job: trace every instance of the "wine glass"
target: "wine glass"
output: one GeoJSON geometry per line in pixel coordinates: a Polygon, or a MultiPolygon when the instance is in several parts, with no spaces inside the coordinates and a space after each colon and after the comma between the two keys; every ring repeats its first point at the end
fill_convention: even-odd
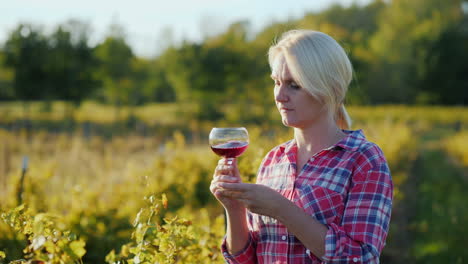
{"type": "Polygon", "coordinates": [[[233,159],[241,155],[245,151],[248,146],[249,142],[249,138],[248,133],[246,128],[242,127],[229,127],[225,128],[213,128],[209,135],[209,143],[214,153],[227,159],[228,159],[227,163],[232,164],[233,159]]]}
{"type": "MultiPolygon", "coordinates": [[[[228,127],[226,128],[212,128],[212,129],[209,135],[209,143],[214,153],[227,159],[227,164],[232,164],[233,160],[244,152],[248,146],[249,142],[249,138],[248,133],[246,128],[242,127],[228,127]]],[[[225,228],[227,231],[227,219],[226,212],[224,212],[224,218],[225,228]]]]}

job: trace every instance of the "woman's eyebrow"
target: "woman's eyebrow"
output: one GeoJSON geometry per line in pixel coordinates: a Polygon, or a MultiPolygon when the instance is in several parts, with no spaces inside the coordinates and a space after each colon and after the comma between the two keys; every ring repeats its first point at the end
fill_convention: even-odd
{"type": "Polygon", "coordinates": [[[297,81],[295,81],[291,78],[289,78],[282,80],[276,77],[275,75],[271,74],[270,77],[274,80],[280,80],[284,82],[290,82],[288,83],[293,82],[295,83],[297,81]]]}

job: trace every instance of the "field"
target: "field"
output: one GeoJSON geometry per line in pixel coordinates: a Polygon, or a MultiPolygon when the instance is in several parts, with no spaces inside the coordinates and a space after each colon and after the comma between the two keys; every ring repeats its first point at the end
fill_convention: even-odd
{"type": "MultiPolygon", "coordinates": [[[[223,263],[219,250],[224,228],[223,208],[211,196],[208,188],[217,159],[207,145],[207,135],[211,127],[227,124],[183,119],[184,112],[174,105],[157,105],[120,110],[89,103],[82,106],[73,113],[73,121],[68,120],[62,104],[56,103],[45,107],[34,103],[26,110],[17,104],[0,104],[0,264],[20,259],[25,263],[223,263]],[[25,155],[28,159],[27,169],[22,171],[22,165],[25,155]]],[[[468,253],[463,247],[468,244],[468,210],[466,206],[468,181],[468,108],[388,106],[375,107],[350,107],[349,112],[354,121],[353,129],[363,129],[367,137],[381,146],[389,162],[396,189],[390,233],[381,258],[383,263],[467,263],[468,253]]],[[[245,181],[254,181],[256,171],[263,157],[270,148],[290,138],[292,134],[276,120],[260,124],[250,123],[245,125],[249,131],[251,144],[239,161],[241,173],[245,181]]]]}

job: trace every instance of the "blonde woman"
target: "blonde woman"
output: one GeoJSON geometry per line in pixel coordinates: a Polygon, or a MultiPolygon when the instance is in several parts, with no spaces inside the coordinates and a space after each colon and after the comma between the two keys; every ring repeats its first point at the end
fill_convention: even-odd
{"type": "Polygon", "coordinates": [[[271,76],[274,82],[274,98],[284,125],[294,129],[294,138],[272,149],[265,157],[258,171],[256,184],[242,183],[236,164],[229,164],[222,159],[216,169],[210,190],[224,207],[227,215],[227,229],[222,248],[227,263],[379,263],[379,256],[385,244],[392,207],[393,186],[387,162],[378,146],[366,140],[361,130],[348,130],[351,122],[343,103],[347,90],[352,78],[352,66],[344,50],[333,38],[321,32],[305,30],[294,30],[285,33],[279,41],[269,49],[269,62],[272,72],[271,76]]]}

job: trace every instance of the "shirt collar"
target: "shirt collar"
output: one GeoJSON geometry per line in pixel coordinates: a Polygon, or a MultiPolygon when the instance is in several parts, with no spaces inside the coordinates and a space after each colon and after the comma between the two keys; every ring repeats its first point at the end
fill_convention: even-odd
{"type": "Polygon", "coordinates": [[[341,140],[337,143],[334,145],[344,149],[355,152],[356,151],[360,148],[362,144],[366,142],[366,139],[361,129],[357,130],[342,130],[347,136],[341,140]]]}
{"type": "MultiPolygon", "coordinates": [[[[331,147],[329,148],[332,149],[338,147],[349,151],[353,151],[353,152],[357,151],[360,147],[366,140],[362,130],[358,130],[342,130],[346,135],[346,137],[341,140],[331,147]]],[[[297,145],[294,139],[292,139],[285,143],[280,146],[280,148],[283,152],[287,154],[292,153],[296,153],[297,149],[297,145]]]]}

